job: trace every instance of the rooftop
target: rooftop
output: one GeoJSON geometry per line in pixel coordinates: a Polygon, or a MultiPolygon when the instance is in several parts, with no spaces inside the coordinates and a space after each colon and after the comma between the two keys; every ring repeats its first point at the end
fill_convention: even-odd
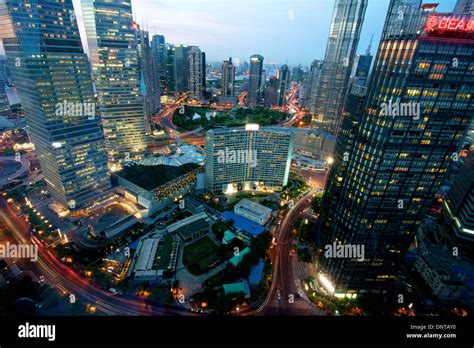
{"type": "Polygon", "coordinates": [[[230,211],[225,211],[221,216],[226,220],[232,219],[233,223],[233,226],[238,229],[242,230],[254,236],[258,236],[265,231],[265,228],[255,222],[234,213],[230,211]]]}
{"type": "Polygon", "coordinates": [[[152,166],[148,166],[137,164],[132,164],[125,166],[121,171],[116,173],[119,176],[148,191],[152,190],[165,184],[196,169],[200,167],[199,165],[192,163],[187,163],[180,166],[160,165],[152,166]]]}
{"type": "Polygon", "coordinates": [[[244,211],[248,214],[250,214],[256,216],[265,216],[271,213],[272,211],[273,210],[260,204],[247,199],[242,199],[240,202],[235,205],[234,209],[238,209],[244,211]]]}
{"type": "Polygon", "coordinates": [[[243,293],[248,297],[250,296],[250,290],[247,281],[243,280],[245,281],[235,283],[225,284],[223,286],[224,292],[226,295],[232,293],[238,293],[242,292],[243,293]]]}
{"type": "Polygon", "coordinates": [[[192,235],[195,232],[209,227],[209,224],[203,219],[199,219],[183,226],[178,228],[176,231],[182,236],[182,238],[186,239],[192,235]]]}
{"type": "Polygon", "coordinates": [[[245,255],[250,252],[250,248],[248,247],[246,247],[246,248],[239,252],[238,255],[233,256],[230,260],[230,264],[231,263],[235,266],[237,266],[242,260],[245,255]]]}

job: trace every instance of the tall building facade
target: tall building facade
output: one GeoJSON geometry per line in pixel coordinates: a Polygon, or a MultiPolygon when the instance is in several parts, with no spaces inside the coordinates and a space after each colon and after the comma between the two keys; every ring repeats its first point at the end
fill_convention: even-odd
{"type": "Polygon", "coordinates": [[[286,97],[289,91],[290,83],[290,74],[288,66],[285,64],[280,68],[279,73],[279,79],[278,100],[278,106],[281,107],[285,105],[286,103],[286,97]]]}
{"type": "Polygon", "coordinates": [[[304,104],[307,109],[310,109],[312,105],[314,105],[321,74],[321,62],[315,59],[311,64],[306,85],[304,96],[304,104]]]}
{"type": "Polygon", "coordinates": [[[145,114],[146,119],[145,120],[146,128],[148,133],[151,131],[150,126],[150,117],[158,112],[160,108],[160,98],[159,83],[155,80],[155,76],[152,53],[150,44],[149,35],[147,31],[142,30],[138,27],[136,32],[137,34],[139,61],[140,72],[141,76],[140,81],[141,88],[144,100],[145,114]]]}
{"type": "Polygon", "coordinates": [[[337,294],[360,293],[379,293],[387,291],[390,284],[397,276],[397,270],[424,216],[443,180],[454,154],[458,152],[472,118],[474,107],[472,100],[474,93],[474,38],[472,18],[460,18],[423,11],[420,0],[391,0],[362,115],[353,117],[351,135],[338,138],[334,165],[327,183],[321,211],[321,245],[364,245],[365,252],[363,259],[320,257],[321,282],[328,290],[337,294]]]}
{"type": "Polygon", "coordinates": [[[99,118],[96,113],[96,106],[88,61],[83,49],[71,0],[62,1],[44,0],[40,4],[36,1],[1,0],[0,5],[0,34],[6,54],[9,67],[26,114],[30,134],[35,147],[49,192],[55,201],[69,209],[80,209],[110,187],[110,181],[99,118]]]}
{"type": "Polygon", "coordinates": [[[221,91],[221,95],[225,97],[234,97],[235,95],[235,66],[232,62],[232,58],[230,56],[229,60],[223,61],[222,68],[222,79],[221,86],[222,84],[221,91]]]}
{"type": "Polygon", "coordinates": [[[471,0],[458,0],[455,7],[454,12],[456,14],[469,14],[474,15],[474,2],[471,0]]]}
{"type": "Polygon", "coordinates": [[[153,66],[154,76],[154,82],[158,84],[161,95],[166,95],[168,92],[167,87],[167,49],[164,35],[153,35],[151,43],[151,50],[153,66]]]}
{"type": "Polygon", "coordinates": [[[261,92],[261,88],[263,69],[263,62],[264,58],[260,55],[252,55],[250,58],[249,77],[249,81],[248,94],[247,98],[249,105],[253,106],[257,105],[260,98],[261,92]]]}
{"type": "Polygon", "coordinates": [[[203,73],[204,75],[202,60],[202,53],[198,46],[191,46],[188,51],[189,73],[188,82],[189,80],[189,85],[188,90],[190,99],[193,100],[199,101],[203,99],[203,73]]]}
{"type": "Polygon", "coordinates": [[[471,150],[455,179],[448,193],[447,198],[443,202],[443,214],[450,233],[462,242],[468,241],[473,248],[474,244],[474,151],[471,150]]]}
{"type": "Polygon", "coordinates": [[[141,78],[138,47],[136,36],[137,25],[133,20],[132,9],[129,1],[121,0],[81,0],[82,7],[93,76],[99,101],[99,110],[102,122],[109,165],[113,170],[122,162],[143,157],[147,148],[147,138],[145,118],[144,102],[140,86],[141,78]]]}
{"type": "Polygon", "coordinates": [[[278,106],[279,96],[280,81],[278,77],[276,76],[271,76],[264,90],[264,104],[267,108],[268,107],[278,106]]]}
{"type": "Polygon", "coordinates": [[[173,45],[167,45],[166,64],[166,86],[167,94],[173,94],[177,93],[176,80],[177,79],[176,72],[175,54],[175,50],[173,45]]]}
{"type": "Polygon", "coordinates": [[[336,0],[334,8],[328,41],[324,61],[322,67],[319,85],[316,91],[316,97],[310,109],[313,114],[313,119],[312,126],[333,134],[337,134],[338,127],[342,114],[343,106],[348,88],[351,68],[353,64],[367,5],[368,0],[336,0]]]}
{"type": "Polygon", "coordinates": [[[206,134],[206,188],[212,192],[222,192],[227,193],[244,190],[252,190],[266,188],[279,188],[287,186],[293,148],[293,135],[290,129],[275,127],[260,127],[255,124],[249,124],[243,128],[211,129],[206,134]]]}
{"type": "Polygon", "coordinates": [[[353,68],[351,74],[351,81],[353,84],[366,86],[369,78],[371,65],[373,60],[373,56],[370,52],[370,45],[369,47],[364,55],[357,55],[354,62],[353,68]]]}
{"type": "Polygon", "coordinates": [[[172,61],[174,65],[175,83],[175,92],[180,93],[184,93],[188,92],[189,86],[189,47],[185,45],[171,45],[174,51],[172,56],[173,60],[172,61]]]}

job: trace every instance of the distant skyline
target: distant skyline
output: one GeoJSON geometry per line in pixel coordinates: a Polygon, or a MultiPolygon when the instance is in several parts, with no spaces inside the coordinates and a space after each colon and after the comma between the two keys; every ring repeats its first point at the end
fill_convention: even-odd
{"type": "MultiPolygon", "coordinates": [[[[206,52],[208,62],[222,61],[230,57],[237,58],[241,61],[248,61],[251,54],[262,54],[266,63],[297,65],[309,66],[314,59],[322,59],[324,56],[332,13],[335,0],[239,0],[234,2],[218,0],[132,0],[133,13],[137,22],[152,35],[157,34],[165,35],[167,43],[196,45],[206,52]]],[[[389,0],[369,0],[368,6],[357,53],[365,53],[373,34],[372,54],[376,52],[386,16],[389,0]]],[[[438,12],[449,12],[453,10],[456,0],[439,0],[438,12]]],[[[84,37],[80,0],[73,0],[84,44],[84,37]]]]}

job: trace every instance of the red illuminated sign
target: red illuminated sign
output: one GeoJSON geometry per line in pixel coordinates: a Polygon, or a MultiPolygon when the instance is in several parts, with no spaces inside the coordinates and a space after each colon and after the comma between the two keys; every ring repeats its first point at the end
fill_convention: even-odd
{"type": "Polygon", "coordinates": [[[440,34],[445,33],[474,33],[474,19],[470,18],[459,18],[451,16],[445,16],[437,15],[433,14],[428,16],[424,29],[428,33],[436,33],[440,34]]]}

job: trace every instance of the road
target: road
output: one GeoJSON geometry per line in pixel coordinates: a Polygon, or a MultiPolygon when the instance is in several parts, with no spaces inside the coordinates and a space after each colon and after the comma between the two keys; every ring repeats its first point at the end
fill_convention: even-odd
{"type": "Polygon", "coordinates": [[[22,218],[18,217],[15,211],[0,197],[0,205],[4,204],[0,213],[0,219],[18,243],[25,244],[35,244],[38,248],[39,259],[37,263],[31,262],[31,271],[38,277],[44,274],[45,280],[61,290],[66,294],[72,294],[78,299],[95,306],[97,310],[110,315],[196,315],[183,308],[155,303],[151,304],[150,301],[132,296],[123,295],[121,296],[114,296],[108,292],[103,290],[77,274],[68,267],[59,261],[46,246],[35,237],[30,235],[30,227],[22,218]]]}
{"type": "Polygon", "coordinates": [[[317,192],[316,187],[312,187],[312,189],[296,202],[293,208],[288,212],[275,232],[275,237],[271,251],[273,271],[272,282],[270,289],[263,303],[256,310],[242,313],[244,315],[311,315],[318,314],[315,308],[298,295],[298,289],[295,282],[295,278],[293,274],[292,259],[290,252],[293,244],[291,232],[293,228],[295,220],[307,209],[310,204],[313,194],[317,192]]]}

